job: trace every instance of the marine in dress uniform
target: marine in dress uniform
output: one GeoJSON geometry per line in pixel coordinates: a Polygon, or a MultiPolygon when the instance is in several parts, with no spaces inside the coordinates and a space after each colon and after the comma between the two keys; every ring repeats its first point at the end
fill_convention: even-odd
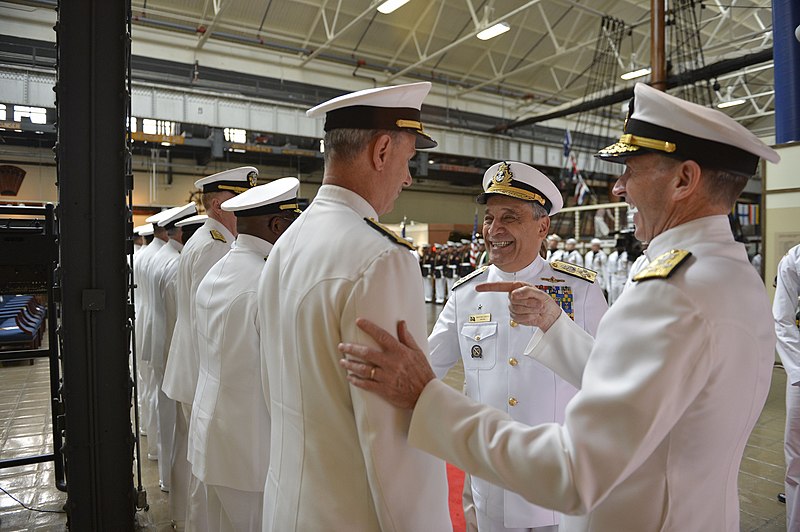
{"type": "Polygon", "coordinates": [[[153,380],[156,392],[156,412],[159,438],[158,463],[161,489],[167,492],[170,488],[170,467],[176,411],[175,402],[167,397],[161,389],[164,375],[165,363],[176,320],[175,289],[175,278],[179,256],[183,246],[181,239],[181,229],[176,226],[177,222],[195,215],[197,206],[191,202],[183,206],[175,207],[161,213],[157,223],[167,232],[169,240],[150,260],[149,302],[151,309],[152,330],[150,338],[151,364],[153,371],[153,380]]]}
{"type": "MultiPolygon", "coordinates": [[[[608,308],[601,290],[594,282],[594,272],[562,262],[547,263],[538,253],[549,228],[549,217],[559,212],[563,202],[560,192],[546,176],[527,165],[515,162],[493,164],[485,174],[483,185],[485,192],[478,197],[479,203],[489,203],[482,229],[493,263],[462,279],[452,292],[429,337],[430,363],[439,379],[459,360],[463,360],[466,382],[466,394],[477,401],[507,412],[513,419],[531,425],[548,422],[564,422],[564,407],[576,392],[576,388],[553,373],[549,368],[523,354],[531,336],[531,328],[519,325],[510,318],[507,293],[479,293],[474,290],[476,283],[490,281],[525,281],[547,291],[578,326],[594,336],[600,319],[608,308]]],[[[560,519],[557,512],[531,504],[518,495],[473,475],[471,485],[479,532],[555,529],[560,519]]]]}
{"type": "Polygon", "coordinates": [[[423,353],[381,335],[384,352],[343,345],[341,351],[362,357],[363,363],[341,362],[351,373],[351,382],[391,398],[393,404],[415,405],[409,433],[409,443],[522,495],[528,500],[563,512],[561,531],[739,531],[738,472],[744,448],[769,392],[776,338],[763,285],[748,261],[745,246],[735,241],[726,216],[762,157],[777,164],[779,155],[726,115],[638,84],[620,142],[600,151],[599,156],[627,165],[613,189],[633,207],[636,238],[650,243],[646,254],[650,260],[601,320],[595,340],[581,330],[543,293],[530,286],[484,285],[481,290],[508,289],[513,319],[540,326],[525,351],[580,388],[566,410],[566,421],[532,427],[513,421],[506,413],[475,403],[434,378],[423,353]]]}
{"type": "MultiPolygon", "coordinates": [[[[180,404],[176,414],[175,434],[171,468],[173,481],[170,496],[171,517],[179,529],[183,527],[184,516],[189,512],[189,496],[201,507],[205,507],[202,485],[191,478],[191,468],[187,459],[187,447],[188,427],[198,374],[196,330],[194,315],[195,296],[199,283],[211,267],[230,250],[235,237],[235,218],[233,214],[221,210],[221,203],[257,185],[258,170],[253,167],[241,167],[214,174],[195,181],[195,186],[202,191],[202,199],[208,218],[187,243],[181,253],[176,281],[177,289],[177,320],[164,375],[163,390],[166,395],[180,404]]],[[[204,522],[188,522],[185,527],[191,530],[206,531],[208,525],[204,522]]],[[[198,520],[202,514],[198,511],[193,514],[198,520]]]]}
{"type": "Polygon", "coordinates": [[[777,351],[787,375],[786,398],[786,421],[784,445],[786,465],[785,487],[787,530],[791,531],[800,530],[800,324],[798,320],[800,308],[798,299],[800,295],[800,244],[790,249],[778,264],[775,295],[772,308],[777,339],[777,351]]]}
{"type": "MultiPolygon", "coordinates": [[[[199,353],[199,376],[192,409],[188,449],[193,474],[205,485],[207,496],[206,515],[210,530],[245,532],[261,532],[263,495],[269,456],[270,418],[262,387],[257,295],[255,283],[276,240],[300,213],[297,202],[298,178],[287,177],[251,189],[223,203],[222,209],[236,214],[238,234],[234,248],[212,267],[198,286],[196,316],[199,353]]],[[[281,311],[276,307],[272,307],[271,315],[281,311]]]]}
{"type": "Polygon", "coordinates": [[[417,149],[437,146],[423,130],[419,110],[431,83],[423,82],[392,87],[371,89],[342,96],[307,111],[310,118],[325,116],[325,173],[322,186],[311,204],[275,245],[260,279],[258,293],[263,362],[268,374],[272,425],[269,471],[266,481],[263,530],[276,532],[332,529],[352,531],[443,531],[452,529],[448,510],[445,466],[442,461],[406,445],[409,413],[349,385],[338,363],[340,341],[365,340],[354,321],[364,314],[393,331],[398,320],[407,320],[410,329],[424,339],[427,329],[419,268],[405,240],[379,225],[377,217],[390,211],[400,190],[412,183],[407,164],[417,149]]]}

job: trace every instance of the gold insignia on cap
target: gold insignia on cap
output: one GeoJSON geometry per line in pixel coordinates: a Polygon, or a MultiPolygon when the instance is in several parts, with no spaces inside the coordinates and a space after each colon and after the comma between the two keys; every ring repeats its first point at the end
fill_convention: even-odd
{"type": "Polygon", "coordinates": [[[632,278],[637,282],[652,279],[665,279],[674,273],[680,265],[684,263],[687,258],[691,256],[691,252],[684,250],[673,249],[659,256],[649,263],[650,264],[632,278]]]}
{"type": "Polygon", "coordinates": [[[597,274],[595,271],[568,263],[561,261],[553,261],[550,265],[552,269],[566,274],[575,277],[582,279],[594,284],[597,274]]]}
{"type": "Polygon", "coordinates": [[[257,184],[258,175],[255,171],[250,171],[247,175],[247,179],[249,184],[251,188],[256,186],[257,184]]]}
{"type": "Polygon", "coordinates": [[[520,188],[513,186],[513,173],[508,162],[501,162],[495,174],[492,178],[489,186],[485,192],[486,194],[497,193],[505,195],[526,201],[534,201],[543,206],[546,204],[546,200],[539,194],[520,188]]]}
{"type": "Polygon", "coordinates": [[[213,228],[210,232],[212,239],[215,240],[220,241],[224,243],[227,243],[227,241],[223,235],[217,230],[213,228]]]}
{"type": "Polygon", "coordinates": [[[219,185],[218,184],[217,189],[221,190],[225,190],[233,192],[237,194],[239,194],[248,190],[250,189],[247,187],[242,187],[227,185],[219,185]]]}
{"type": "Polygon", "coordinates": [[[482,266],[471,273],[461,278],[453,284],[452,290],[454,290],[458,287],[473,279],[483,273],[488,269],[488,266],[482,266]]]}

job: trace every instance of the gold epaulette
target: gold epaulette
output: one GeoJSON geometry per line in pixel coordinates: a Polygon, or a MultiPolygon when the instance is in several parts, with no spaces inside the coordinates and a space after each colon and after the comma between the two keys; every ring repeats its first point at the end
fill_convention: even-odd
{"type": "Polygon", "coordinates": [[[212,239],[215,240],[220,241],[227,244],[227,240],[225,238],[218,230],[212,229],[210,232],[212,239]]]}
{"type": "Polygon", "coordinates": [[[483,273],[489,268],[486,265],[479,268],[467,275],[457,280],[453,285],[452,290],[454,290],[461,285],[473,279],[483,273]]]}
{"type": "Polygon", "coordinates": [[[561,261],[554,261],[550,263],[552,269],[568,275],[582,279],[590,283],[594,283],[597,276],[596,272],[590,269],[568,263],[561,261]]]}
{"type": "Polygon", "coordinates": [[[667,279],[687,258],[691,256],[691,252],[684,250],[673,249],[659,256],[652,261],[642,270],[633,277],[633,281],[637,282],[652,279],[667,279]]]}
{"type": "Polygon", "coordinates": [[[370,218],[364,218],[364,219],[370,227],[371,227],[388,238],[393,242],[400,245],[412,250],[417,249],[407,241],[376,221],[370,218]]]}

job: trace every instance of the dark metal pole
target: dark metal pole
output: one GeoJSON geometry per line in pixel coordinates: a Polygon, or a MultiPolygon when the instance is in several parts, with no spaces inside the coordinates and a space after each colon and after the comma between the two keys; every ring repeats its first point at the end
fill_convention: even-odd
{"type": "Polygon", "coordinates": [[[65,451],[68,487],[67,511],[71,530],[102,531],[133,531],[135,502],[133,483],[133,436],[130,423],[131,385],[128,365],[125,244],[126,238],[126,137],[126,72],[129,56],[126,20],[130,0],[70,0],[59,2],[57,30],[58,46],[57,83],[58,142],[57,150],[62,289],[62,317],[65,424],[65,451]]]}
{"type": "Polygon", "coordinates": [[[651,86],[662,91],[666,90],[667,77],[665,55],[665,4],[664,0],[651,0],[651,86]]]}

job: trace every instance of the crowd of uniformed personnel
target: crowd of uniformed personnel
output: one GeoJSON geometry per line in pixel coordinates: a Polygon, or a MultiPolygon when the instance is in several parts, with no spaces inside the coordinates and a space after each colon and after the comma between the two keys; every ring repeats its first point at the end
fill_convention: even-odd
{"type": "Polygon", "coordinates": [[[477,203],[485,206],[481,236],[418,249],[377,222],[412,181],[408,166],[416,151],[437,146],[420,122],[420,109],[431,83],[424,82],[349,93],[309,109],[308,117],[325,117],[325,167],[322,186],[305,212],[297,210],[298,179],[287,177],[258,187],[255,167],[237,168],[197,180],[207,218],[198,219],[194,202],[155,214],[137,231],[154,239],[135,253],[137,359],[143,432],[148,436],[148,458],[158,459],[161,488],[170,493],[170,513],[177,529],[256,531],[349,530],[438,531],[451,530],[445,460],[466,470],[464,505],[467,524],[480,532],[518,530],[554,531],[560,525],[571,530],[738,530],[737,472],[746,441],[768,393],[775,341],[766,296],[742,246],[734,241],[725,216],[761,157],[777,163],[777,154],[728,117],[638,84],[621,139],[597,155],[627,167],[613,189],[634,211],[635,233],[621,235],[608,256],[597,239],[583,256],[576,241],[550,234],[550,218],[564,207],[562,195],[547,176],[527,164],[503,160],[486,169],[477,203]],[[465,368],[465,397],[438,381],[460,358],[465,368]],[[446,303],[427,342],[426,301],[446,303]],[[638,240],[651,243],[644,255],[638,240]]]}

